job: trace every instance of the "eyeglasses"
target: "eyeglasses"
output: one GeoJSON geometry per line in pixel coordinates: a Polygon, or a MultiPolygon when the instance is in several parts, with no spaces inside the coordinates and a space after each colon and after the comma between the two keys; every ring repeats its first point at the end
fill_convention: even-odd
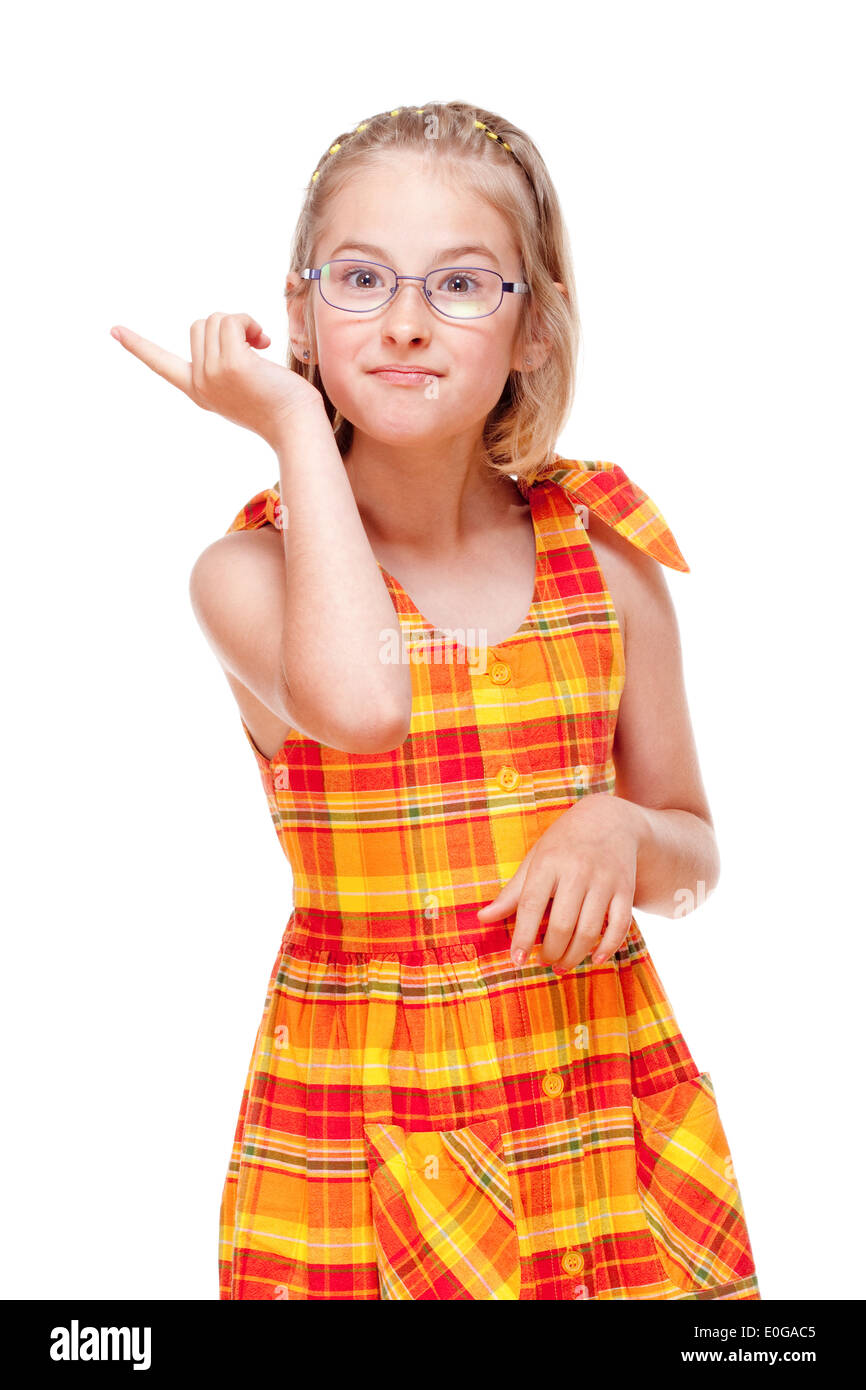
{"type": "Polygon", "coordinates": [[[468,266],[446,267],[433,270],[425,276],[400,276],[390,267],[362,260],[339,259],[327,262],[319,268],[306,268],[301,273],[302,278],[318,280],[321,297],[332,307],[354,313],[372,312],[386,305],[398,291],[400,280],[414,280],[423,284],[425,301],[440,314],[453,319],[472,320],[492,314],[500,307],[504,293],[529,294],[530,286],[522,282],[505,282],[502,276],[490,269],[468,266]]]}

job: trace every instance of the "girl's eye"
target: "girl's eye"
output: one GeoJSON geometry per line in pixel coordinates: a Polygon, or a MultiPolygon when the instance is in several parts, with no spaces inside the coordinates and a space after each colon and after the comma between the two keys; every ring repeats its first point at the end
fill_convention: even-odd
{"type": "Polygon", "coordinates": [[[374,282],[379,281],[378,273],[367,268],[356,268],[345,270],[342,278],[344,283],[348,284],[351,288],[365,289],[374,287],[374,282]]]}
{"type": "Polygon", "coordinates": [[[444,281],[442,286],[447,292],[461,296],[472,292],[478,289],[478,282],[475,277],[462,273],[449,275],[444,281]]]}

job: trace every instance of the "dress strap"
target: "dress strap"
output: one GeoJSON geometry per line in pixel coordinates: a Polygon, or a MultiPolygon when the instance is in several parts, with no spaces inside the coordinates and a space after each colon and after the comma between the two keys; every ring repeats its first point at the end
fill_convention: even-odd
{"type": "Polygon", "coordinates": [[[622,468],[612,462],[567,460],[555,454],[553,460],[544,466],[530,482],[517,478],[517,485],[528,500],[531,488],[553,481],[565,491],[574,506],[585,505],[632,543],[668,567],[684,572],[691,572],[662,513],[650,497],[636,484],[630,480],[622,468]]]}
{"type": "Polygon", "coordinates": [[[278,530],[282,529],[281,500],[277,485],[261,491],[248,501],[237,514],[225,533],[249,529],[260,529],[269,523],[278,530]]]}

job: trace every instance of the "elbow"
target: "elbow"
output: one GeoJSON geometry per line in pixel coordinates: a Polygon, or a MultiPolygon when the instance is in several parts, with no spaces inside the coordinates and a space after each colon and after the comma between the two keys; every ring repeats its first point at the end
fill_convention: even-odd
{"type": "Polygon", "coordinates": [[[705,845],[693,865],[691,882],[675,894],[676,909],[671,915],[675,917],[689,915],[703,905],[716,889],[720,878],[720,860],[718,847],[712,827],[708,825],[705,845]]]}
{"type": "Polygon", "coordinates": [[[346,736],[352,739],[353,747],[347,751],[371,754],[390,752],[400,747],[408,738],[411,722],[411,708],[407,711],[401,706],[383,713],[379,712],[375,719],[362,723],[356,722],[346,736]]]}
{"type": "Polygon", "coordinates": [[[704,893],[706,898],[714,892],[720,880],[721,872],[720,852],[714,828],[710,822],[706,822],[708,831],[707,842],[706,861],[704,867],[704,893]]]}
{"type": "Polygon", "coordinates": [[[366,755],[384,754],[395,750],[403,744],[408,736],[409,728],[404,720],[360,726],[356,724],[351,728],[337,734],[337,746],[340,750],[348,753],[366,755]]]}
{"type": "Polygon", "coordinates": [[[331,689],[329,700],[322,697],[324,692],[296,683],[293,690],[282,665],[282,679],[293,713],[288,715],[288,722],[295,724],[319,742],[338,751],[360,755],[383,754],[400,747],[409,735],[412,709],[411,686],[407,698],[393,700],[389,693],[366,696],[360,689],[353,694],[343,686],[338,690],[331,689]]]}
{"type": "Polygon", "coordinates": [[[327,722],[328,727],[322,727],[321,714],[317,721],[320,731],[316,736],[320,741],[337,750],[351,754],[366,755],[384,754],[396,750],[405,742],[410,730],[411,714],[400,708],[395,710],[362,712],[357,710],[351,723],[346,723],[342,715],[327,722]]]}

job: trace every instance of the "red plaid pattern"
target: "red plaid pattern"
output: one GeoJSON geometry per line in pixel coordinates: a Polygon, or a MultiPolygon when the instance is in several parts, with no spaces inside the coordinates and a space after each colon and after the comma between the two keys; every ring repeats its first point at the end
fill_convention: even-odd
{"type": "MultiPolygon", "coordinates": [[[[613,736],[625,674],[623,646],[614,608],[584,528],[589,509],[658,561],[681,572],[689,570],[660,511],[616,464],[555,459],[523,491],[531,506],[538,555],[532,608],[518,631],[476,661],[471,643],[434,632],[395,578],[382,570],[412,662],[413,717],[406,742],[382,754],[347,754],[293,732],[273,759],[264,758],[242,720],[292,876],[294,905],[276,956],[248,1070],[220,1211],[220,1297],[224,1299],[758,1299],[760,1295],[742,1203],[710,1076],[692,1059],[635,919],[621,948],[602,966],[590,958],[561,979],[539,959],[547,914],[526,966],[515,970],[508,951],[514,917],[492,926],[478,923],[476,910],[495,896],[545,829],[580,797],[614,792],[613,736]]],[[[285,519],[276,486],[255,495],[227,529],[259,528],[285,519]]]]}

